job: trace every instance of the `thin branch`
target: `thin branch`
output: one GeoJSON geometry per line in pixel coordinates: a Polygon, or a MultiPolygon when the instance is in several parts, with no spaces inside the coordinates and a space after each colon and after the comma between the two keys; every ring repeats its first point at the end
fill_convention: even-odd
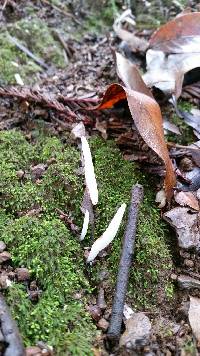
{"type": "Polygon", "coordinates": [[[43,3],[45,3],[53,8],[60,13],[63,14],[68,17],[72,18],[74,22],[80,25],[81,25],[81,22],[78,21],[74,16],[74,15],[62,9],[60,9],[60,8],[49,1],[47,0],[42,0],[43,3]]]}
{"type": "Polygon", "coordinates": [[[19,42],[16,38],[9,35],[8,38],[16,47],[22,51],[28,56],[32,59],[39,65],[44,68],[47,69],[49,68],[47,64],[41,59],[39,58],[34,54],[27,48],[19,42]]]}
{"type": "Polygon", "coordinates": [[[129,271],[132,263],[136,233],[136,229],[138,217],[139,207],[143,199],[143,187],[137,183],[132,189],[131,206],[130,204],[129,212],[128,221],[125,233],[124,238],[122,253],[120,261],[116,287],[111,316],[110,324],[107,336],[109,340],[114,342],[118,341],[121,333],[121,329],[125,299],[126,295],[129,275],[129,271]]]}
{"type": "Polygon", "coordinates": [[[6,344],[6,348],[4,352],[4,356],[25,356],[25,352],[19,332],[17,326],[15,322],[12,318],[8,307],[6,303],[2,294],[0,294],[0,327],[6,344]]]}

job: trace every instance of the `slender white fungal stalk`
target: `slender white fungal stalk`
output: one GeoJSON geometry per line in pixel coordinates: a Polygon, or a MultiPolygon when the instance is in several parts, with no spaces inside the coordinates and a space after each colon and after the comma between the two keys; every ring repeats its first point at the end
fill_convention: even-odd
{"type": "Polygon", "coordinates": [[[109,245],[112,241],[116,235],[118,231],[120,225],[126,208],[126,204],[123,203],[114,216],[103,235],[95,241],[91,248],[91,250],[87,259],[87,262],[92,262],[98,254],[98,253],[109,245]]]}
{"type": "Polygon", "coordinates": [[[89,222],[89,212],[90,211],[86,210],[85,213],[83,225],[82,230],[80,237],[80,241],[84,240],[85,237],[87,233],[89,222]]]}
{"type": "Polygon", "coordinates": [[[81,138],[82,147],[82,151],[84,159],[85,169],[85,177],[86,183],[89,193],[91,200],[93,205],[96,205],[98,202],[98,192],[96,179],[95,175],[94,168],[92,160],[92,157],[89,145],[86,138],[83,135],[81,138]]]}

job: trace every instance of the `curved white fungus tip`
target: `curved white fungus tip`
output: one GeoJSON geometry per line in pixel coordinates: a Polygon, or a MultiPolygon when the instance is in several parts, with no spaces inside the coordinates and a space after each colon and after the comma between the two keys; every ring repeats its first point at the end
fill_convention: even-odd
{"type": "Polygon", "coordinates": [[[85,213],[83,225],[82,230],[80,237],[80,241],[82,241],[85,237],[87,233],[89,222],[89,211],[87,210],[86,209],[85,213]]]}
{"type": "Polygon", "coordinates": [[[84,159],[85,169],[85,175],[86,185],[88,189],[90,197],[91,200],[93,205],[96,205],[98,202],[98,192],[96,179],[95,175],[94,168],[92,160],[92,157],[89,145],[86,138],[82,136],[81,139],[82,147],[82,151],[84,159]]]}
{"type": "Polygon", "coordinates": [[[126,208],[126,204],[124,202],[117,211],[106,230],[101,237],[96,240],[92,246],[88,257],[87,260],[88,263],[93,261],[100,251],[107,247],[112,241],[116,235],[118,231],[120,225],[126,208]]]}

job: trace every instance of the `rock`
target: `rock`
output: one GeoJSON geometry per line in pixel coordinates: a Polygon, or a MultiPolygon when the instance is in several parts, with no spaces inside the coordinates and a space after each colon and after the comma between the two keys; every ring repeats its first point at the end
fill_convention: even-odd
{"type": "Polygon", "coordinates": [[[9,286],[9,281],[11,284],[11,282],[8,278],[7,274],[2,273],[0,276],[0,289],[7,289],[9,286]]]}
{"type": "Polygon", "coordinates": [[[186,249],[192,248],[196,248],[198,250],[200,246],[200,232],[199,225],[200,213],[195,213],[191,214],[191,212],[189,208],[183,207],[178,207],[169,211],[163,215],[165,220],[173,227],[175,228],[177,234],[179,247],[186,249]]]}
{"type": "Polygon", "coordinates": [[[30,274],[27,268],[17,268],[16,271],[17,278],[19,282],[21,282],[26,281],[30,279],[30,274]]]}
{"type": "Polygon", "coordinates": [[[6,262],[7,261],[11,259],[11,254],[9,252],[5,251],[3,252],[1,252],[0,255],[0,263],[6,262]]]}
{"type": "Polygon", "coordinates": [[[26,350],[26,356],[42,356],[41,349],[38,347],[34,346],[32,347],[27,347],[26,350]]]}
{"type": "Polygon", "coordinates": [[[87,309],[91,316],[93,320],[98,321],[100,320],[101,316],[101,309],[96,305],[89,305],[87,308],[87,309]]]}
{"type": "Polygon", "coordinates": [[[199,298],[195,298],[190,296],[190,305],[189,312],[188,317],[189,315],[189,320],[192,330],[193,333],[197,341],[197,347],[199,347],[200,345],[200,300],[199,298]]]}
{"type": "Polygon", "coordinates": [[[40,163],[42,164],[39,164],[35,166],[31,167],[31,170],[32,178],[36,180],[42,177],[44,174],[47,168],[47,165],[40,163]]]}
{"type": "Polygon", "coordinates": [[[181,276],[178,276],[177,280],[178,284],[181,289],[191,289],[195,288],[200,289],[200,281],[189,276],[183,275],[179,275],[181,276]]]}
{"type": "Polygon", "coordinates": [[[192,170],[194,165],[192,161],[192,160],[187,157],[183,157],[185,158],[181,159],[179,166],[180,169],[184,171],[190,171],[192,170]]]}
{"type": "Polygon", "coordinates": [[[25,173],[23,170],[18,170],[16,173],[16,174],[18,177],[18,178],[22,179],[24,177],[25,173]]]}
{"type": "Polygon", "coordinates": [[[151,324],[149,319],[144,313],[140,312],[136,313],[135,313],[127,320],[126,325],[126,329],[120,339],[120,347],[125,347],[129,349],[134,349],[138,346],[144,346],[148,344],[149,342],[150,335],[151,331],[151,324]]]}
{"type": "Polygon", "coordinates": [[[189,268],[193,268],[194,266],[194,262],[192,260],[186,259],[184,261],[184,265],[189,268]]]}
{"type": "Polygon", "coordinates": [[[106,332],[109,326],[109,323],[106,319],[102,318],[98,321],[97,327],[98,325],[98,329],[99,328],[104,332],[106,332]]]}
{"type": "Polygon", "coordinates": [[[6,248],[6,244],[2,241],[0,241],[0,253],[4,251],[6,248]]]}

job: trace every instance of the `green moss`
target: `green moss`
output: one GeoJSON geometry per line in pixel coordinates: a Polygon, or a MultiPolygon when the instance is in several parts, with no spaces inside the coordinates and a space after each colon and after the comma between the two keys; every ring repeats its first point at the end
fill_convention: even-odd
{"type": "Polygon", "coordinates": [[[113,23],[118,13],[118,8],[115,2],[115,0],[109,0],[103,5],[99,2],[92,2],[90,10],[92,9],[91,13],[87,18],[83,25],[84,30],[87,31],[97,33],[101,32],[105,33],[113,23]]]}
{"type": "MultiPolygon", "coordinates": [[[[145,193],[144,203],[141,208],[138,230],[136,241],[135,261],[133,265],[129,287],[129,294],[136,307],[151,308],[157,305],[159,299],[163,300],[167,297],[165,289],[172,265],[165,235],[166,225],[161,222],[159,211],[155,207],[154,197],[149,179],[141,174],[141,172],[129,162],[123,160],[118,150],[111,142],[107,141],[105,145],[102,140],[96,139],[93,144],[94,150],[94,155],[97,178],[99,182],[100,198],[97,208],[97,220],[96,224],[98,237],[103,232],[119,205],[124,202],[129,204],[130,200],[130,193],[132,185],[138,182],[144,185],[145,193]]],[[[123,224],[119,235],[113,242],[110,255],[107,260],[107,264],[105,267],[112,271],[111,284],[113,283],[113,275],[116,276],[121,249],[121,245],[125,224],[123,224]]],[[[98,271],[101,263],[99,263],[96,268],[98,271]]]]}
{"type": "Polygon", "coordinates": [[[21,51],[17,49],[15,45],[11,43],[8,36],[8,32],[4,31],[0,33],[0,44],[1,42],[0,51],[0,85],[11,83],[9,84],[17,84],[14,75],[17,73],[19,73],[22,79],[25,80],[30,76],[42,69],[32,61],[21,51]]]}
{"type": "MultiPolygon", "coordinates": [[[[173,123],[178,126],[179,129],[181,133],[181,135],[174,135],[170,134],[166,136],[168,142],[169,141],[174,142],[182,145],[186,145],[190,144],[194,142],[194,139],[193,128],[186,124],[184,120],[185,119],[180,118],[178,115],[174,114],[171,119],[172,123],[173,123]]],[[[178,103],[178,108],[182,111],[190,112],[193,107],[194,109],[194,105],[190,103],[183,100],[180,100],[178,103]]]]}
{"type": "MultiPolygon", "coordinates": [[[[80,210],[80,206],[83,193],[83,177],[76,174],[79,167],[80,153],[75,146],[64,144],[57,138],[37,132],[33,144],[29,143],[20,132],[12,130],[8,132],[4,131],[0,132],[0,163],[1,167],[0,186],[0,225],[1,239],[8,243],[8,248],[12,255],[13,266],[27,266],[31,272],[32,278],[36,279],[42,293],[38,303],[34,305],[28,298],[24,287],[14,283],[7,293],[7,298],[13,314],[17,320],[26,345],[33,344],[40,340],[47,342],[55,348],[58,355],[70,354],[75,355],[90,355],[95,332],[93,324],[85,311],[85,302],[93,287],[96,286],[99,272],[103,268],[108,269],[110,273],[110,285],[111,293],[106,297],[111,299],[116,278],[125,222],[121,226],[120,232],[114,241],[108,256],[92,267],[92,278],[89,282],[84,273],[85,268],[83,250],[78,241],[58,218],[56,207],[61,209],[75,218],[75,223],[81,226],[83,218],[80,210]],[[53,162],[49,165],[42,178],[38,182],[34,180],[31,171],[31,166],[40,163],[47,164],[50,158],[54,158],[53,162]],[[27,212],[38,206],[42,209],[39,217],[27,216],[27,212]],[[73,297],[77,291],[82,291],[83,297],[80,303],[73,297]],[[22,178],[18,177],[17,170],[23,170],[26,175],[22,178]]],[[[108,141],[104,142],[99,138],[91,138],[90,143],[94,160],[99,190],[99,203],[96,210],[95,239],[103,232],[119,205],[124,202],[129,204],[131,186],[138,181],[145,186],[145,198],[141,209],[140,220],[136,242],[135,261],[132,267],[129,289],[129,296],[134,308],[153,308],[159,301],[164,302],[173,292],[170,287],[166,288],[171,266],[170,254],[165,236],[165,225],[160,222],[159,211],[155,208],[151,185],[135,165],[122,159],[121,154],[113,142],[108,141]]],[[[92,243],[88,236],[84,243],[88,246],[92,243]]]]}
{"type": "Polygon", "coordinates": [[[62,49],[59,43],[55,41],[52,35],[50,30],[44,21],[33,16],[31,20],[26,18],[16,22],[14,26],[10,29],[10,33],[21,40],[34,54],[40,57],[45,61],[51,65],[53,64],[58,67],[64,68],[66,65],[63,54],[62,49]]]}
{"type": "Polygon", "coordinates": [[[0,41],[1,45],[0,50],[0,84],[16,84],[15,74],[19,73],[21,77],[26,84],[33,83],[36,78],[34,74],[43,69],[32,60],[25,53],[18,49],[9,39],[9,35],[16,37],[19,41],[22,44],[30,50],[35,55],[40,58],[48,64],[52,66],[53,65],[59,68],[64,68],[66,65],[60,43],[55,40],[51,33],[51,29],[49,29],[45,22],[33,16],[32,16],[31,20],[26,18],[16,22],[13,24],[8,26],[8,31],[2,30],[0,33],[0,41]]]}

